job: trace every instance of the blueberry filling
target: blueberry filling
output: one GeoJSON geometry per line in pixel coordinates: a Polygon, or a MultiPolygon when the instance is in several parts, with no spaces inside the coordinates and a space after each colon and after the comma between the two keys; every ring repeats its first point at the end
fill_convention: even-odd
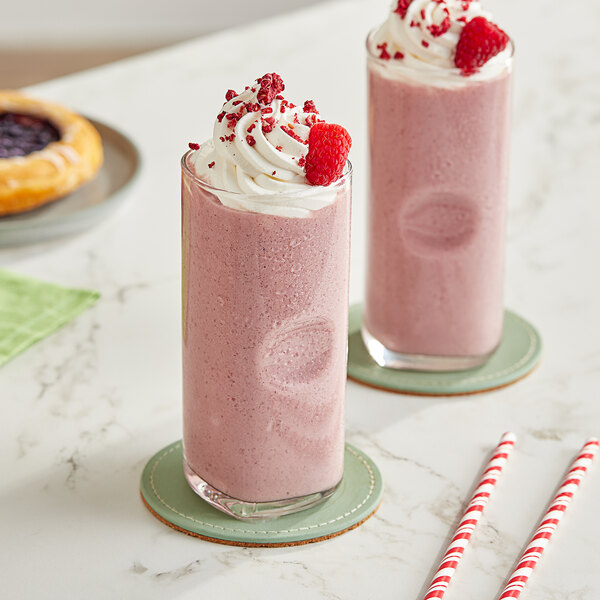
{"type": "Polygon", "coordinates": [[[50,122],[44,119],[29,115],[7,112],[9,113],[0,113],[0,159],[4,159],[19,156],[24,156],[44,148],[49,144],[60,139],[60,133],[50,122]]]}

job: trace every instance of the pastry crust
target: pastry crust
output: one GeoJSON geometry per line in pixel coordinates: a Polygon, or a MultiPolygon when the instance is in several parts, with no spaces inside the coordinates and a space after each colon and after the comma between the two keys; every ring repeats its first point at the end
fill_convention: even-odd
{"type": "Polygon", "coordinates": [[[48,120],[59,131],[60,139],[49,144],[41,150],[33,152],[27,155],[8,158],[0,158],[0,216],[30,210],[68,194],[96,175],[103,162],[103,152],[101,139],[99,134],[89,121],[59,105],[31,98],[18,92],[0,89],[0,114],[8,112],[29,115],[48,120]]]}

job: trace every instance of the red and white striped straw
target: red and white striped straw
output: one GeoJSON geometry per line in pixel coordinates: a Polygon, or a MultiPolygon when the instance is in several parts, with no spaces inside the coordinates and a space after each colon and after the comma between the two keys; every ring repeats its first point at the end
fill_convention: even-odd
{"type": "Polygon", "coordinates": [[[443,597],[467,545],[500,475],[505,465],[516,440],[516,436],[511,433],[505,433],[502,437],[491,458],[485,468],[475,491],[457,527],[439,567],[432,580],[423,600],[439,599],[443,597]]]}
{"type": "Polygon", "coordinates": [[[543,552],[557,528],[562,517],[572,499],[597,452],[600,444],[599,439],[591,438],[583,447],[568,471],[534,534],[520,557],[517,565],[510,577],[498,600],[503,600],[509,598],[518,598],[525,586],[533,570],[539,561],[543,552]]]}

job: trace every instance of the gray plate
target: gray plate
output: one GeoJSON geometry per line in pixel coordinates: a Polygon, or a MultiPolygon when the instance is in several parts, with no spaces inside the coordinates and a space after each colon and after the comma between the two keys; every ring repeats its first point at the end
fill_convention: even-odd
{"type": "Polygon", "coordinates": [[[120,206],[125,196],[124,191],[132,182],[138,170],[140,159],[137,149],[131,141],[121,133],[106,124],[90,119],[101,135],[104,151],[104,163],[95,179],[85,184],[70,195],[31,211],[10,216],[0,217],[0,247],[6,247],[31,244],[77,233],[99,223],[120,206]]]}

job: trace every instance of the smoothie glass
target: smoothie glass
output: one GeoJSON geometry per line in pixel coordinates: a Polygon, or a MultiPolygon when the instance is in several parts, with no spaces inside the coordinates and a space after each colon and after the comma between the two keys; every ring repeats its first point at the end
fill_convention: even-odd
{"type": "Polygon", "coordinates": [[[392,368],[439,371],[463,370],[481,365],[491,356],[501,341],[503,322],[503,288],[511,105],[512,47],[505,65],[491,77],[478,74],[466,78],[459,70],[428,66],[422,69],[398,61],[382,60],[373,54],[372,32],[367,40],[369,93],[370,172],[367,286],[362,336],[369,353],[379,365],[392,368]]]}
{"type": "Polygon", "coordinates": [[[291,513],[315,505],[335,492],[343,476],[345,383],[346,377],[351,186],[351,164],[343,177],[326,188],[314,187],[314,195],[325,192],[336,195],[333,202],[303,218],[259,213],[266,202],[284,206],[294,195],[243,196],[244,206],[253,206],[255,211],[231,209],[237,195],[229,192],[229,207],[218,201],[223,191],[215,189],[194,174],[188,151],[182,159],[182,194],[184,465],[185,477],[194,491],[213,506],[239,519],[263,519],[291,513]]]}

